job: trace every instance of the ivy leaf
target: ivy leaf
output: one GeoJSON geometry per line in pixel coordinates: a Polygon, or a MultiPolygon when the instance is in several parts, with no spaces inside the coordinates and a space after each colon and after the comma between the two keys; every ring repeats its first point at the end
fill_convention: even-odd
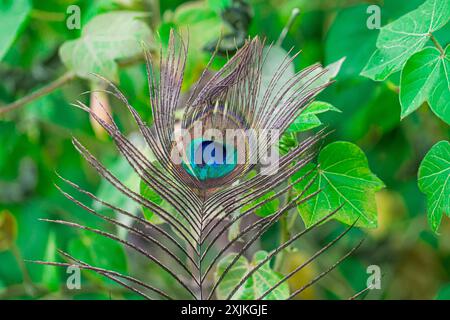
{"type": "MultiPolygon", "coordinates": [[[[219,285],[216,292],[218,299],[226,299],[228,295],[239,282],[245,275],[249,267],[249,264],[245,257],[240,256],[233,266],[227,273],[222,281],[219,285]]],[[[245,300],[250,300],[254,299],[254,295],[251,291],[252,282],[252,278],[250,277],[233,296],[232,299],[245,300]]],[[[236,254],[230,254],[222,259],[218,264],[215,276],[216,282],[224,272],[229,264],[234,260],[236,254]]]]}
{"type": "Polygon", "coordinates": [[[450,65],[450,56],[447,49],[447,53],[444,57],[437,48],[428,47],[412,56],[407,62],[402,71],[400,89],[401,115],[402,119],[417,109],[426,101],[428,101],[433,111],[441,118],[445,121],[450,124],[450,109],[448,109],[448,102],[450,98],[450,81],[449,77],[450,65]]]}
{"type": "Polygon", "coordinates": [[[433,146],[421,162],[418,173],[418,185],[420,190],[427,196],[428,216],[428,221],[433,231],[437,232],[441,222],[443,213],[450,217],[450,143],[447,141],[440,141],[433,146]]]}
{"type": "Polygon", "coordinates": [[[151,36],[151,32],[148,26],[143,22],[136,18],[145,17],[145,13],[118,11],[96,16],[83,28],[81,38],[65,42],[60,49],[60,56],[65,65],[79,76],[85,78],[92,78],[91,73],[97,73],[107,78],[112,81],[118,82],[118,67],[116,61],[117,59],[130,58],[142,53],[141,42],[148,42],[151,36]]]}
{"type": "MultiPolygon", "coordinates": [[[[253,291],[255,295],[255,298],[257,298],[271,288],[280,281],[283,277],[282,275],[274,271],[270,266],[270,260],[264,264],[252,275],[253,285],[253,291]]],[[[289,287],[287,282],[284,282],[264,298],[264,300],[286,300],[289,296],[289,287]]],[[[267,258],[268,253],[264,251],[259,251],[254,254],[252,265],[257,265],[267,258]]]]}
{"type": "MultiPolygon", "coordinates": [[[[280,202],[279,198],[278,197],[264,204],[255,210],[254,211],[255,214],[261,217],[266,217],[273,214],[278,210],[280,202]]],[[[257,204],[266,200],[275,195],[275,191],[269,191],[259,198],[252,202],[244,206],[241,210],[241,212],[244,212],[252,207],[257,204]]]]}
{"type": "Polygon", "coordinates": [[[434,89],[431,93],[429,100],[430,106],[434,113],[440,118],[448,124],[450,124],[450,109],[449,105],[450,97],[450,45],[448,45],[445,50],[445,56],[441,56],[441,65],[437,82],[434,89]]]}
{"type": "MultiPolygon", "coordinates": [[[[271,269],[269,260],[250,276],[231,298],[235,300],[254,300],[258,298],[282,279],[282,275],[276,272],[271,269]]],[[[258,251],[255,254],[250,264],[245,257],[241,256],[233,266],[227,273],[217,289],[217,295],[218,299],[226,299],[233,289],[252,268],[268,257],[268,253],[264,251],[258,251]]],[[[284,282],[264,298],[264,300],[286,300],[289,296],[289,287],[287,282],[284,282]]],[[[223,273],[226,268],[234,259],[237,255],[233,253],[222,259],[218,264],[215,276],[217,280],[223,273]]]]}
{"type": "Polygon", "coordinates": [[[400,87],[401,117],[404,118],[422,105],[428,98],[432,90],[435,85],[439,75],[440,59],[440,53],[436,48],[428,47],[412,56],[407,62],[402,71],[400,87]]]}
{"type": "Polygon", "coordinates": [[[450,19],[450,2],[439,0],[428,0],[419,7],[389,24],[381,28],[377,41],[377,49],[372,56],[366,65],[361,74],[374,80],[380,81],[384,80],[393,73],[400,70],[408,59],[415,53],[423,48],[428,40],[431,33],[443,27],[450,19]]]}
{"type": "MultiPolygon", "coordinates": [[[[375,198],[375,192],[383,188],[384,184],[379,178],[370,171],[366,156],[358,146],[348,142],[334,142],[323,148],[318,157],[319,168],[314,171],[318,176],[309,190],[307,195],[322,189],[320,193],[298,206],[299,212],[306,225],[310,226],[324,217],[341,205],[344,206],[332,217],[346,224],[352,224],[358,218],[356,226],[372,228],[377,227],[377,212],[375,198]]],[[[313,168],[314,164],[309,164],[292,178],[294,180],[313,168]]],[[[305,179],[294,186],[301,192],[309,181],[305,179]]]]}
{"type": "Polygon", "coordinates": [[[318,101],[314,101],[302,112],[297,117],[294,121],[288,128],[286,132],[290,133],[310,130],[321,125],[322,123],[316,115],[329,111],[341,112],[339,109],[330,104],[326,102],[318,101]]]}
{"type": "Polygon", "coordinates": [[[31,6],[28,0],[16,0],[12,1],[0,1],[0,19],[1,23],[0,34],[0,62],[8,50],[13,43],[17,36],[23,28],[26,21],[29,13],[31,9],[31,6]]]}

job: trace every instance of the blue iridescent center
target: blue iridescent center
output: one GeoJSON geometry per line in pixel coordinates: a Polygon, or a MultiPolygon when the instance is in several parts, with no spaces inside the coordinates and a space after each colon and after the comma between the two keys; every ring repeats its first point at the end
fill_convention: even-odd
{"type": "Polygon", "coordinates": [[[191,141],[187,149],[187,158],[190,164],[182,163],[187,172],[201,181],[209,179],[214,179],[224,177],[233,171],[237,164],[237,154],[235,148],[215,141],[214,141],[201,138],[191,141]]]}

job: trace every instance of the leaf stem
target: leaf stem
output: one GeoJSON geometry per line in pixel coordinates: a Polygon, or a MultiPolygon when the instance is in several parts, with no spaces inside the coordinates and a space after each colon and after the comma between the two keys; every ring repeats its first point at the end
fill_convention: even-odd
{"type": "Polygon", "coordinates": [[[429,33],[430,38],[434,44],[440,52],[442,55],[443,57],[445,54],[445,50],[443,48],[434,36],[433,34],[429,33]]]}
{"type": "Polygon", "coordinates": [[[398,86],[394,83],[392,81],[388,80],[386,83],[387,88],[392,91],[396,93],[397,94],[399,94],[400,90],[399,86],[398,86]]]}

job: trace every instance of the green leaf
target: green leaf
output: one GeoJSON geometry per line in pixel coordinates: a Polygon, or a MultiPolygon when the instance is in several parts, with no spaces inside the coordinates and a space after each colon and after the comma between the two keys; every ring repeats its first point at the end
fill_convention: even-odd
{"type": "Polygon", "coordinates": [[[374,53],[365,67],[361,74],[374,80],[380,81],[384,80],[393,73],[400,70],[408,59],[415,53],[423,48],[428,40],[430,34],[446,25],[450,18],[450,2],[439,0],[428,0],[423,5],[385,26],[381,30],[377,40],[377,49],[374,53]]]}
{"type": "MultiPolygon", "coordinates": [[[[139,212],[139,204],[137,203],[129,197],[125,195],[106,180],[102,180],[96,194],[99,198],[104,200],[114,206],[122,209],[131,213],[136,214],[139,212]]],[[[119,180],[127,187],[135,192],[139,192],[140,177],[129,164],[125,158],[120,157],[108,163],[110,169],[119,180]]],[[[105,214],[110,214],[111,210],[99,202],[93,201],[92,208],[105,214]]],[[[115,213],[117,220],[127,225],[131,223],[132,219],[119,213],[115,213]]],[[[142,141],[131,136],[131,141],[143,152],[142,141]]],[[[118,231],[119,236],[125,237],[127,233],[127,230],[123,228],[119,228],[118,231]]]]}
{"type": "Polygon", "coordinates": [[[427,197],[428,217],[428,221],[433,231],[437,232],[441,222],[444,213],[448,216],[450,216],[450,143],[447,141],[440,141],[433,146],[421,162],[418,173],[418,184],[419,188],[427,197]]]}
{"type": "MultiPolygon", "coordinates": [[[[266,217],[275,213],[278,209],[280,202],[279,198],[277,197],[272,200],[262,205],[255,210],[254,211],[255,214],[261,217],[266,217]]],[[[242,207],[239,212],[243,213],[248,210],[252,207],[261,202],[262,202],[275,195],[275,191],[268,191],[264,195],[248,204],[242,207]]],[[[247,174],[246,179],[252,178],[256,175],[256,171],[252,171],[247,174]]],[[[235,225],[238,223],[236,221],[235,225]]]]}
{"type": "Polygon", "coordinates": [[[436,48],[428,47],[413,55],[407,62],[402,71],[400,87],[401,117],[404,118],[422,105],[428,98],[438,78],[440,63],[440,53],[436,48]]]}
{"type": "Polygon", "coordinates": [[[289,151],[290,150],[297,146],[298,146],[298,142],[294,133],[289,133],[285,132],[281,137],[278,144],[279,148],[279,151],[281,155],[286,155],[289,151]]]}
{"type": "MultiPolygon", "coordinates": [[[[342,136],[351,141],[360,141],[360,139],[375,135],[379,137],[389,132],[400,123],[400,105],[398,93],[388,89],[387,85],[382,85],[376,89],[372,97],[368,99],[367,103],[359,106],[356,109],[346,113],[345,117],[340,119],[345,120],[342,126],[343,133],[342,136]]],[[[396,163],[400,164],[395,157],[388,157],[396,163]]],[[[386,144],[382,144],[382,148],[386,148],[386,144]]]]}
{"type": "Polygon", "coordinates": [[[175,27],[185,40],[189,37],[189,49],[187,57],[186,67],[183,82],[183,89],[189,89],[192,84],[196,82],[210,59],[210,54],[205,49],[210,43],[219,37],[223,28],[222,20],[219,13],[207,6],[204,1],[188,1],[178,6],[169,21],[164,21],[161,27],[165,25],[174,23],[169,27],[175,27]]]}
{"type": "MultiPolygon", "coordinates": [[[[280,273],[273,271],[270,265],[270,260],[262,265],[252,276],[253,287],[252,286],[255,297],[256,298],[263,294],[272,287],[280,281],[283,277],[280,273]]],[[[289,286],[287,282],[284,282],[264,298],[264,300],[286,300],[289,296],[289,286]]],[[[259,251],[254,254],[252,265],[257,265],[267,258],[268,253],[264,251],[259,251]]]]}
{"type": "Polygon", "coordinates": [[[75,238],[69,243],[68,250],[71,255],[80,260],[96,267],[103,268],[126,274],[128,270],[127,260],[124,248],[120,243],[106,237],[88,232],[80,233],[80,238],[75,238]]]}
{"type": "Polygon", "coordinates": [[[97,73],[107,78],[112,81],[118,81],[118,68],[116,60],[120,59],[133,57],[142,53],[141,43],[150,41],[151,36],[151,32],[148,26],[143,22],[137,19],[146,15],[142,13],[122,11],[117,11],[96,16],[85,26],[79,39],[65,42],[60,49],[60,56],[65,65],[79,76],[85,78],[93,78],[92,73],[97,73]]]}
{"type": "MultiPolygon", "coordinates": [[[[42,281],[41,279],[42,284],[46,286],[49,290],[53,291],[57,291],[61,280],[59,274],[59,270],[53,266],[44,266],[42,274],[42,281]]],[[[44,261],[57,261],[57,247],[56,234],[52,231],[49,235],[44,257],[44,261]]]]}
{"type": "MultiPolygon", "coordinates": [[[[269,201],[256,209],[254,212],[257,215],[261,217],[266,217],[270,215],[271,215],[277,211],[280,203],[279,199],[278,197],[274,199],[270,201],[269,201]]],[[[268,199],[269,198],[275,195],[275,191],[269,191],[262,196],[256,200],[244,206],[241,210],[243,212],[247,210],[253,206],[268,199]]]]}
{"type": "Polygon", "coordinates": [[[444,57],[441,56],[441,65],[439,69],[439,73],[437,82],[434,89],[431,93],[429,100],[430,106],[434,113],[445,122],[450,125],[450,103],[449,105],[450,97],[450,44],[446,48],[444,57]]]}
{"type": "MultiPolygon", "coordinates": [[[[188,228],[192,228],[184,216],[167,201],[162,198],[155,190],[150,187],[141,179],[140,186],[140,194],[145,198],[151,202],[159,206],[169,213],[173,217],[188,228]]],[[[160,216],[153,213],[154,212],[145,206],[142,205],[141,208],[144,216],[146,220],[154,224],[162,224],[167,221],[160,216]]],[[[158,166],[160,165],[155,161],[154,163],[158,166]]],[[[179,231],[173,230],[177,233],[179,231]]]]}
{"type": "Polygon", "coordinates": [[[31,8],[31,6],[28,0],[8,0],[4,1],[0,1],[0,21],[1,25],[0,30],[0,61],[1,61],[16,38],[24,26],[31,8]]]}
{"type": "MultiPolygon", "coordinates": [[[[358,217],[356,226],[372,228],[377,227],[377,212],[375,200],[375,192],[383,188],[385,184],[369,170],[367,157],[358,146],[348,142],[334,142],[323,148],[318,157],[319,168],[314,170],[317,177],[306,195],[323,189],[319,194],[298,206],[299,212],[306,225],[310,226],[324,217],[341,205],[344,206],[332,217],[346,224],[353,224],[358,217]]],[[[311,179],[305,179],[294,186],[297,190],[302,191],[311,179]]],[[[310,164],[292,178],[294,180],[308,171],[313,169],[314,165],[310,164]]]]}
{"type": "Polygon", "coordinates": [[[316,115],[322,113],[329,111],[341,112],[339,109],[330,104],[326,102],[318,101],[314,101],[302,112],[300,114],[288,128],[286,131],[288,133],[305,131],[310,130],[321,125],[322,123],[316,115]]]}
{"type": "MultiPolygon", "coordinates": [[[[250,276],[231,298],[235,300],[253,300],[258,298],[282,279],[282,275],[276,272],[271,269],[269,260],[250,276]]],[[[269,254],[264,251],[257,251],[250,264],[245,257],[241,256],[233,266],[227,273],[217,289],[217,297],[224,300],[245,275],[255,266],[264,260],[269,254]]],[[[284,282],[264,298],[264,300],[286,300],[289,296],[289,287],[287,282],[284,282]]],[[[228,266],[234,259],[237,255],[233,253],[222,259],[218,264],[215,276],[217,280],[228,266]]]]}
{"type": "MultiPolygon", "coordinates": [[[[14,215],[17,222],[18,231],[16,243],[22,257],[26,260],[44,260],[47,245],[50,232],[50,225],[47,223],[39,222],[38,219],[42,217],[51,210],[44,201],[32,200],[23,203],[20,210],[14,215]]],[[[6,251],[4,254],[0,253],[0,277],[7,284],[23,282],[23,278],[16,260],[12,255],[9,258],[6,251]]],[[[38,283],[42,278],[44,266],[35,264],[26,264],[31,278],[34,282],[38,283]]]]}
{"type": "Polygon", "coordinates": [[[341,10],[336,17],[327,35],[325,47],[325,53],[326,61],[334,61],[346,55],[346,60],[339,75],[342,77],[351,77],[359,74],[367,62],[374,50],[378,31],[369,29],[366,24],[367,16],[367,4],[363,4],[341,10]]]}
{"type": "MultiPolygon", "coordinates": [[[[165,207],[167,207],[168,204],[151,188],[143,181],[141,179],[140,188],[140,194],[146,199],[158,205],[165,207]]],[[[144,214],[145,219],[155,224],[160,224],[164,222],[163,218],[162,220],[158,215],[156,215],[149,209],[144,206],[142,206],[143,216],[144,214]]]]}
{"type": "Polygon", "coordinates": [[[433,111],[441,118],[448,123],[450,123],[450,108],[448,108],[448,102],[450,98],[450,76],[448,73],[450,70],[450,55],[442,56],[439,50],[432,47],[428,47],[413,55],[407,62],[402,71],[400,88],[401,116],[403,118],[419,108],[424,102],[428,101],[433,111]]]}
{"type": "MultiPolygon", "coordinates": [[[[103,179],[97,192],[97,196],[101,199],[107,200],[110,204],[130,212],[134,212],[138,206],[135,201],[126,196],[107,181],[103,179]]],[[[109,164],[111,169],[111,170],[122,183],[133,191],[138,191],[140,179],[138,175],[128,163],[126,159],[120,157],[120,158],[109,164]]],[[[108,209],[98,202],[93,201],[93,208],[96,210],[106,210],[108,209]]]]}

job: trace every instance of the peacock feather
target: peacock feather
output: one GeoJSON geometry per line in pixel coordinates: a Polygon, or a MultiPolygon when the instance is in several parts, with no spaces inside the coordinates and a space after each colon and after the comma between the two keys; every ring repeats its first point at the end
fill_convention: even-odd
{"type": "MultiPolygon", "coordinates": [[[[166,292],[157,286],[132,276],[91,265],[65,252],[59,251],[66,262],[37,262],[50,265],[65,266],[75,265],[84,270],[90,270],[102,275],[148,299],[177,299],[180,292],[193,299],[244,298],[249,279],[257,272],[265,270],[272,259],[290,245],[319,226],[337,212],[338,208],[316,223],[293,235],[274,250],[265,254],[257,254],[258,260],[242,273],[238,282],[230,286],[227,281],[245,256],[255,251],[255,244],[265,232],[292,209],[317,194],[307,192],[316,177],[310,171],[300,177],[296,174],[312,160],[324,135],[323,131],[307,138],[283,156],[276,154],[279,136],[322,90],[331,84],[326,70],[318,64],[306,68],[283,81],[283,75],[294,58],[287,55],[268,80],[262,78],[262,68],[269,51],[258,37],[248,40],[224,66],[211,77],[205,69],[197,84],[183,102],[183,117],[178,121],[175,115],[181,101],[180,97],[188,45],[172,30],[166,53],[160,56],[158,72],[153,66],[151,54],[146,52],[147,67],[153,123],[149,127],[114,84],[102,78],[110,87],[109,91],[128,108],[155,160],[151,161],[121,132],[111,116],[107,119],[100,117],[80,101],[77,106],[89,113],[110,135],[120,153],[137,173],[145,186],[151,189],[169,205],[164,206],[130,189],[109,170],[77,139],[73,139],[74,146],[95,170],[118,190],[166,223],[162,225],[156,224],[112,204],[83,189],[76,184],[61,177],[62,181],[75,190],[134,222],[130,225],[95,210],[59,187],[62,194],[89,213],[125,230],[141,240],[135,241],[77,223],[60,220],[45,220],[89,231],[113,240],[138,253],[169,275],[177,284],[178,292],[166,292]],[[268,217],[257,218],[254,211],[277,198],[289,199],[268,217]],[[225,242],[221,241],[226,233],[247,218],[247,223],[242,226],[234,237],[225,242]],[[287,198],[296,183],[305,179],[309,181],[303,191],[287,198]]],[[[351,226],[291,272],[279,276],[276,282],[263,288],[255,299],[274,299],[273,293],[286,284],[286,281],[330,248],[350,230],[351,226]]],[[[303,287],[290,293],[287,298],[292,298],[318,281],[352,252],[355,247],[303,287]]]]}

